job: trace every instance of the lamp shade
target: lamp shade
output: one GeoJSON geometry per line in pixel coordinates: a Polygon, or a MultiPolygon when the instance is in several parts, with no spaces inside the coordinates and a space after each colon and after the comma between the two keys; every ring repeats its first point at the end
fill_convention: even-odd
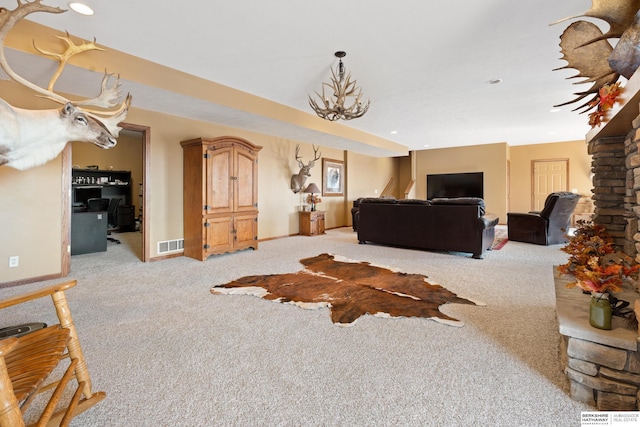
{"type": "Polygon", "coordinates": [[[304,192],[307,193],[320,193],[320,189],[318,187],[315,183],[310,183],[307,187],[304,192]]]}

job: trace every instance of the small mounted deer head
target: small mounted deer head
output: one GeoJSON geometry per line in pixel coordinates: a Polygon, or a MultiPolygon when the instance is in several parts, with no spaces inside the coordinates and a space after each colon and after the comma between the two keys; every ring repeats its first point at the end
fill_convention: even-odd
{"type": "Polygon", "coordinates": [[[295,194],[301,191],[307,178],[311,175],[309,170],[315,165],[315,161],[319,159],[321,155],[318,151],[319,147],[317,148],[313,145],[314,153],[314,159],[310,161],[305,165],[301,160],[299,153],[300,148],[298,144],[296,147],[295,156],[297,161],[300,168],[299,172],[291,176],[291,188],[295,194]]]}

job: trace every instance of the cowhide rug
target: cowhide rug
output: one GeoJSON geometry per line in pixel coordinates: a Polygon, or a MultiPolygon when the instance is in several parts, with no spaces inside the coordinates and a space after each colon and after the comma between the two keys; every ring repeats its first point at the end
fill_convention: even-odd
{"type": "Polygon", "coordinates": [[[304,308],[330,307],[333,324],[350,325],[366,313],[382,317],[419,317],[431,319],[454,326],[463,326],[463,323],[439,311],[439,307],[447,303],[486,305],[459,297],[441,286],[428,283],[424,275],[403,273],[373,265],[367,262],[360,262],[325,253],[315,257],[299,260],[306,268],[296,273],[249,276],[243,277],[226,284],[214,286],[210,291],[214,294],[248,294],[283,303],[291,303],[304,308]]]}

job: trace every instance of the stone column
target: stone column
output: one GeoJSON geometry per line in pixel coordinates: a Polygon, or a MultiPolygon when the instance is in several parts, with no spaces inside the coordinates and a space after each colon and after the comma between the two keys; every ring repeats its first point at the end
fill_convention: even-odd
{"type": "Polygon", "coordinates": [[[627,171],[627,190],[625,200],[625,206],[627,226],[625,238],[625,245],[624,252],[633,257],[640,263],[640,233],[638,233],[638,219],[640,215],[640,154],[638,150],[638,146],[640,141],[639,116],[633,123],[634,128],[628,135],[625,141],[625,148],[626,160],[625,164],[627,171]]]}
{"type": "MultiPolygon", "coordinates": [[[[627,190],[630,177],[627,170],[625,148],[626,142],[624,137],[606,137],[590,142],[589,151],[592,155],[593,189],[593,197],[595,209],[594,222],[605,226],[608,232],[613,238],[618,249],[625,250],[625,242],[627,223],[627,214],[625,210],[625,200],[627,200],[627,190]]],[[[635,245],[633,249],[635,257],[635,245]]]]}

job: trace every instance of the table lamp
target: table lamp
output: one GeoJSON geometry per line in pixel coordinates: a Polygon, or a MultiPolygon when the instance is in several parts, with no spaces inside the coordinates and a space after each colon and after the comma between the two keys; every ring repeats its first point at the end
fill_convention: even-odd
{"type": "Polygon", "coordinates": [[[315,211],[316,209],[316,205],[315,200],[314,193],[320,193],[320,189],[318,187],[315,183],[310,183],[306,188],[304,192],[310,194],[311,194],[310,201],[311,199],[311,211],[315,211]]]}

